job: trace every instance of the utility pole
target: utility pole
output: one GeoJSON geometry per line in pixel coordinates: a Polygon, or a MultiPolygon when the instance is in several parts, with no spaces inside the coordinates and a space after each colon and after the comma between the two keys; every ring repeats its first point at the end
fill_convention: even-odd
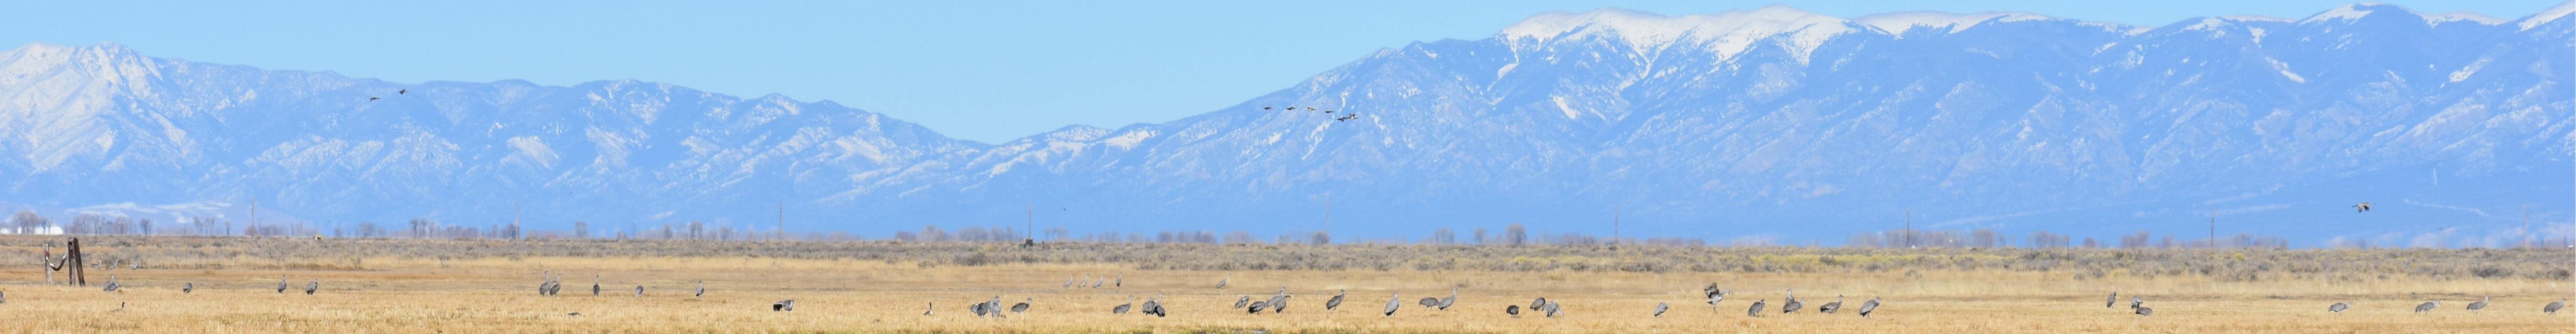
{"type": "Polygon", "coordinates": [[[777,220],[776,222],[778,239],[782,240],[786,239],[786,234],[783,227],[783,200],[777,201],[777,220]]]}
{"type": "Polygon", "coordinates": [[[1616,243],[1620,238],[1620,206],[1614,203],[1614,236],[1611,240],[1611,244],[1615,248],[1616,243]]]}
{"type": "Polygon", "coordinates": [[[2217,212],[2213,206],[2210,211],[2209,230],[2209,247],[2213,249],[2219,248],[2215,234],[2215,219],[2217,216],[2217,212]]]}
{"type": "Polygon", "coordinates": [[[1327,197],[1327,207],[1325,213],[1324,232],[1325,236],[1325,240],[1329,244],[1330,234],[1330,228],[1332,208],[1332,201],[1329,195],[1327,197]]]}
{"type": "Polygon", "coordinates": [[[1912,237],[1914,236],[1911,230],[1910,223],[1911,211],[1909,205],[1905,210],[1905,220],[1904,241],[1903,243],[1905,248],[1912,248],[1913,246],[1911,242],[1912,237]]]}
{"type": "MultiPolygon", "coordinates": [[[[257,204],[255,196],[251,201],[250,214],[252,220],[249,225],[249,227],[256,228],[260,222],[257,215],[257,204]]],[[[227,231],[228,235],[232,231],[227,231]]]]}

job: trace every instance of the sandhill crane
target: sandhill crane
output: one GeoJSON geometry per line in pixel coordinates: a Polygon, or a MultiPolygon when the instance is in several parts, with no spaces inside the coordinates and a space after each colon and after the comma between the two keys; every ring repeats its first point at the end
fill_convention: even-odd
{"type": "Polygon", "coordinates": [[[1332,297],[1326,302],[1325,306],[1328,311],[1336,310],[1338,306],[1344,299],[1346,294],[1346,289],[1344,290],[1339,290],[1336,295],[1332,297]]]}
{"type": "Polygon", "coordinates": [[[693,297],[702,297],[706,290],[703,281],[699,281],[697,286],[693,297]]]}
{"type": "Polygon", "coordinates": [[[1539,310],[1549,303],[1546,298],[1542,297],[1538,297],[1533,300],[1528,309],[1532,311],[1537,311],[1539,310]]]}
{"type": "Polygon", "coordinates": [[[2116,291],[2113,291],[2108,297],[2105,304],[2105,308],[2110,308],[2115,306],[2118,299],[2117,297],[2118,295],[2116,291]]]}
{"type": "Polygon", "coordinates": [[[921,315],[927,316],[934,315],[935,311],[935,302],[928,302],[926,305],[926,311],[921,315]]]}
{"type": "Polygon", "coordinates": [[[285,276],[281,276],[281,279],[276,288],[276,292],[281,294],[288,288],[287,277],[285,276]]]}
{"type": "Polygon", "coordinates": [[[1234,308],[1242,308],[1247,307],[1251,300],[1247,294],[1243,296],[1239,297],[1238,301],[1234,304],[1234,308]]]}
{"type": "Polygon", "coordinates": [[[986,316],[988,311],[985,302],[978,302],[969,305],[969,312],[978,317],[986,316]]]}
{"type": "Polygon", "coordinates": [[[644,297],[645,293],[645,289],[643,285],[639,285],[634,288],[635,296],[638,298],[644,297]]]}
{"type": "Polygon", "coordinates": [[[1269,302],[1265,300],[1266,301],[1256,301],[1250,303],[1247,309],[1249,314],[1258,314],[1265,309],[1265,307],[1269,306],[1269,302]]]}
{"type": "Polygon", "coordinates": [[[305,294],[310,295],[314,294],[318,289],[318,279],[314,279],[316,280],[309,281],[307,285],[304,290],[305,294]]]}
{"type": "Polygon", "coordinates": [[[1288,311],[1288,291],[1284,288],[1280,288],[1280,295],[1270,295],[1270,313],[1280,313],[1280,311],[1288,311]]]}
{"type": "Polygon", "coordinates": [[[2567,298],[2562,298],[2562,300],[2550,303],[2544,306],[2543,311],[2553,315],[2566,306],[2567,302],[2567,298]]]}
{"type": "Polygon", "coordinates": [[[1106,280],[1105,278],[1096,278],[1094,282],[1091,284],[1090,288],[1099,288],[1103,286],[1106,280]]]}
{"type": "Polygon", "coordinates": [[[550,280],[545,295],[559,295],[562,285],[559,280],[563,274],[561,273],[556,273],[550,280]]]}
{"type": "Polygon", "coordinates": [[[1505,310],[1506,314],[1512,317],[1516,318],[1520,315],[1521,309],[1520,305],[1507,305],[1505,310]]]}
{"type": "Polygon", "coordinates": [[[1838,295],[1836,301],[1825,304],[1817,308],[1818,312],[1829,314],[1835,313],[1840,309],[1843,302],[1844,296],[1838,295]]]}
{"type": "Polygon", "coordinates": [[[1445,310],[1455,304],[1458,288],[1453,287],[1453,294],[1442,299],[1439,302],[1438,309],[1445,310]]]}
{"type": "Polygon", "coordinates": [[[1421,299],[1416,303],[1424,307],[1438,307],[1440,303],[1438,298],[1432,297],[1425,297],[1421,299]]]}
{"type": "Polygon", "coordinates": [[[2479,311],[2488,306],[2492,296],[2488,296],[2481,300],[2477,302],[2473,302],[2467,305],[2466,309],[2470,311],[2479,311]]]}
{"type": "Polygon", "coordinates": [[[407,89],[402,89],[397,91],[398,94],[407,94],[407,89]]]}
{"type": "Polygon", "coordinates": [[[1747,312],[1748,316],[1758,317],[1766,305],[1767,299],[1763,299],[1751,304],[1751,305],[1747,312]]]}
{"type": "Polygon", "coordinates": [[[1561,304],[1556,302],[1551,302],[1544,307],[1545,316],[1552,318],[1561,315],[1561,304]]]}
{"type": "Polygon", "coordinates": [[[1395,293],[1387,303],[1382,312],[1383,316],[1390,317],[1398,310],[1401,304],[1401,300],[1400,293],[1395,293]]]}
{"type": "Polygon", "coordinates": [[[1667,311],[1669,307],[1667,303],[1659,302],[1655,308],[1652,316],[1658,317],[1667,311]]]}
{"type": "Polygon", "coordinates": [[[380,99],[380,97],[371,97],[367,100],[370,102],[375,101],[380,99]]]}
{"type": "Polygon", "coordinates": [[[192,293],[193,289],[193,282],[183,284],[183,290],[182,288],[183,293],[192,293]]]}
{"type": "Polygon", "coordinates": [[[985,302],[985,307],[987,310],[987,314],[997,317],[1003,317],[1003,305],[998,295],[985,302]]]}
{"type": "Polygon", "coordinates": [[[1727,291],[1721,288],[1714,283],[1712,283],[1703,289],[1704,296],[1707,300],[1707,303],[1713,307],[1719,304],[1726,296],[1727,291]]]}
{"type": "Polygon", "coordinates": [[[2438,307],[2439,301],[2431,301],[2419,304],[2414,310],[2414,312],[2419,313],[2426,313],[2438,307]]]}
{"type": "Polygon", "coordinates": [[[2130,307],[2134,309],[2142,306],[2143,301],[2141,297],[2133,295],[2131,302],[2130,307]]]}
{"type": "Polygon", "coordinates": [[[1017,303],[1010,308],[1011,312],[1016,313],[1023,313],[1028,310],[1033,302],[1033,298],[1024,298],[1024,302],[1017,303]]]}
{"type": "Polygon", "coordinates": [[[2135,309],[2132,313],[2142,316],[2151,316],[2153,312],[2152,308],[2142,306],[2135,309]]]}
{"type": "Polygon", "coordinates": [[[1117,278],[1112,281],[1112,287],[1123,287],[1123,272],[1117,276],[1117,278]]]}
{"type": "Polygon", "coordinates": [[[5,291],[4,290],[0,290],[0,304],[5,304],[6,302],[5,295],[5,291]]]}
{"type": "Polygon", "coordinates": [[[2357,209],[2356,213],[2361,212],[2366,212],[2371,209],[2372,203],[2367,201],[2351,206],[2357,209]]]}
{"type": "Polygon", "coordinates": [[[1150,299],[1141,305],[1141,312],[1154,315],[1158,317],[1164,317],[1168,315],[1159,302],[1159,299],[1163,298],[1163,294],[1158,293],[1156,298],[1150,299]]]}
{"type": "Polygon", "coordinates": [[[2349,308],[2349,302],[2338,302],[2329,306],[2327,309],[2331,312],[2339,314],[2349,308]]]}
{"type": "Polygon", "coordinates": [[[1111,310],[1113,314],[1126,314],[1134,302],[1135,296],[1130,294],[1130,298],[1124,303],[1114,306],[1111,310]]]}
{"type": "Polygon", "coordinates": [[[594,296],[598,296],[602,293],[602,288],[600,284],[600,279],[598,274],[594,274],[594,284],[591,288],[591,292],[592,292],[594,296]]]}
{"type": "Polygon", "coordinates": [[[120,284],[117,280],[116,275],[110,275],[108,282],[104,286],[102,291],[111,292],[119,292],[120,284]]]}
{"type": "Polygon", "coordinates": [[[794,308],[795,300],[791,299],[783,300],[773,303],[772,307],[774,312],[787,311],[792,311],[794,308]]]}
{"type": "Polygon", "coordinates": [[[1869,316],[1880,304],[1879,298],[1874,298],[1864,303],[1857,311],[1858,315],[1865,317],[1869,316]]]}
{"type": "Polygon", "coordinates": [[[1068,278],[1068,280],[1063,283],[1061,287],[1066,288],[1070,288],[1074,283],[1079,281],[1080,274],[1076,274],[1068,278]]]}
{"type": "Polygon", "coordinates": [[[1803,308],[1804,304],[1802,300],[1794,297],[1794,291],[1791,289],[1782,307],[1782,313],[1793,313],[1803,308]]]}

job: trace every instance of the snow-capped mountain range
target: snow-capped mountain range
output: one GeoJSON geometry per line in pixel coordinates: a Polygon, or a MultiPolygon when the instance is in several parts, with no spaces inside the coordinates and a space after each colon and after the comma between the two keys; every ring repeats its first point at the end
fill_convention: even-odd
{"type": "Polygon", "coordinates": [[[114,43],[77,47],[31,43],[0,55],[0,202],[57,210],[240,216],[253,201],[267,214],[327,224],[427,217],[458,225],[506,224],[517,210],[531,228],[562,229],[579,220],[608,229],[697,220],[765,230],[783,218],[790,231],[841,230],[869,233],[947,225],[1064,227],[1073,231],[1246,230],[1265,236],[1325,228],[1327,205],[1336,236],[1419,236],[1436,227],[1471,228],[1521,223],[1545,233],[1611,234],[1614,213],[1623,237],[1675,236],[1834,244],[1853,232],[1914,229],[1989,228],[2105,237],[2137,230],[2199,236],[2216,214],[2218,234],[2277,233],[2307,244],[2333,237],[2389,239],[2437,233],[2468,244],[2518,232],[2521,209],[2559,234],[2576,210],[2576,23],[2571,2],[2519,19],[2424,13],[2384,4],[2349,4],[2305,18],[2206,17],[2149,28],[2022,13],[1894,13],[1844,19],[1778,6],[1705,15],[1669,16],[1615,9],[1539,14],[1486,39],[1430,41],[1387,49],[1240,105],[1165,123],[1106,128],[1072,126],[999,144],[960,140],[876,113],[775,95],[745,98],[633,80],[548,87],[519,81],[406,83],[149,57],[114,43]],[[2346,207],[2362,200],[2380,204],[2367,215],[2346,207]]]}

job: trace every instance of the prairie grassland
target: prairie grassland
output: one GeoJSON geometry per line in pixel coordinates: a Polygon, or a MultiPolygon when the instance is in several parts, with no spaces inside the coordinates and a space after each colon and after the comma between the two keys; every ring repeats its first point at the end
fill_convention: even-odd
{"type": "Polygon", "coordinates": [[[1369,246],[1053,245],[1097,250],[1022,250],[1010,245],[900,245],[861,243],[371,240],[192,238],[113,239],[84,237],[85,253],[140,262],[145,269],[92,270],[90,287],[46,285],[33,259],[42,239],[0,237],[0,292],[1,332],[173,332],[206,333],[347,332],[1159,332],[1406,332],[1439,333],[1745,332],[2008,333],[2123,332],[2508,332],[2576,332],[2576,313],[2548,316],[2537,309],[2576,292],[2561,274],[2574,258],[2559,250],[2203,250],[2066,250],[2065,257],[2093,260],[2044,265],[2044,250],[1914,250],[1671,248],[1630,249],[1627,258],[1593,249],[1496,249],[1369,246]],[[1334,254],[1291,269],[1188,270],[1225,256],[1270,261],[1259,253],[1334,254]],[[1286,313],[1251,315],[1229,307],[1240,297],[1264,298],[1285,288],[1293,295],[1286,313]],[[965,305],[998,297],[1008,304],[1034,299],[1032,311],[1002,319],[974,318],[965,305]],[[1111,306],[1163,293],[1172,317],[1108,314],[1111,306]],[[1536,296],[1562,302],[1566,316],[1505,316],[1504,304],[1528,305],[1536,296]],[[562,296],[537,296],[534,291],[542,271],[567,273],[562,296]],[[1677,257],[1720,270],[1655,270],[1606,263],[1662,263],[1677,257]],[[1123,287],[1062,288],[1072,276],[1121,276],[1123,287]],[[1713,282],[1736,292],[1716,308],[1703,303],[1697,288],[1713,282]],[[1421,297],[1444,297],[1458,287],[1457,306],[1444,311],[1413,304],[1421,297]],[[1776,311],[1789,288],[1808,301],[1808,309],[1789,315],[1776,311]],[[2132,316],[2124,303],[2131,295],[2144,296],[2156,316],[2132,316]],[[1584,264],[1585,269],[1487,266],[1535,261],[1584,264]],[[1866,319],[1850,312],[1871,296],[1886,304],[1866,319]],[[1843,314],[1814,313],[1837,295],[1847,296],[1843,314]],[[2471,313],[2461,307],[2488,294],[2497,298],[2487,311],[2471,313]],[[1321,304],[1340,289],[1350,294],[1340,310],[1325,311],[1321,304]],[[1404,307],[1391,318],[1376,313],[1397,292],[1404,307]],[[1753,300],[1767,300],[1771,309],[1758,319],[1743,313],[1753,300]],[[97,290],[111,273],[127,287],[121,294],[97,290]],[[2225,268],[2267,258],[2281,264],[2249,271],[2225,268]],[[798,299],[794,312],[769,312],[771,301],[798,299]],[[2413,314],[2415,303],[2444,300],[2435,313],[2413,314]],[[2323,311],[2335,300],[2357,303],[2343,315],[2323,311]],[[2102,308],[2104,293],[2120,291],[2121,307],[2102,308]],[[1461,263],[1467,269],[1374,263],[1461,263]],[[309,280],[321,281],[321,293],[306,296],[298,290],[309,280]],[[1660,318],[1648,315],[1658,301],[1674,307],[1660,318]],[[2299,274],[2295,260],[2329,270],[2299,274]],[[602,281],[602,296],[589,295],[593,273],[602,281]],[[1004,259],[1098,259],[1092,260],[963,260],[977,256],[1004,259]],[[810,253],[753,255],[782,248],[810,253]],[[281,276],[295,289],[274,292],[281,276]],[[1922,257],[1970,259],[1937,264],[1922,257]],[[688,295],[703,280],[706,297],[688,295]],[[197,283],[196,293],[180,293],[183,283],[197,283]],[[1231,273],[1229,288],[1212,286],[1231,273]]]}

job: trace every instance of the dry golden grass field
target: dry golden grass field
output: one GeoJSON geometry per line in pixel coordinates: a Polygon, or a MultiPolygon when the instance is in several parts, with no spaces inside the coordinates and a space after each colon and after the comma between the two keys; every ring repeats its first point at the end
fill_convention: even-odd
{"type": "Polygon", "coordinates": [[[1165,245],[1108,245],[900,244],[881,242],[355,240],[83,236],[86,256],[139,263],[142,269],[90,269],[90,286],[47,285],[35,255],[62,238],[0,237],[1,332],[349,333],[686,332],[1339,333],[2082,333],[2576,333],[2576,311],[2544,315],[2541,305],[2576,294],[2565,275],[2576,255],[2563,250],[1896,250],[1828,248],[1572,247],[1165,245]],[[1240,297],[1265,298],[1283,288],[1293,295],[1285,313],[1247,314],[1230,306],[1240,297]],[[974,318],[965,307],[998,296],[1007,304],[1033,300],[1032,310],[1002,318],[974,318]],[[1566,313],[1558,318],[1505,315],[1505,304],[1527,305],[1537,296],[1559,301],[1566,313]],[[1113,305],[1164,294],[1170,317],[1109,313],[1113,305]],[[1123,286],[1064,288],[1069,277],[1123,275],[1123,286]],[[535,289],[546,271],[565,273],[562,295],[538,296],[535,289]],[[1715,308],[1703,303],[1698,289],[1713,282],[1735,292],[1715,308]],[[1413,304],[1420,297],[1446,297],[1458,288],[1456,306],[1442,311],[1413,304]],[[1807,301],[1807,309],[1786,315],[1776,311],[1790,288],[1807,301]],[[2132,315],[2125,302],[2142,295],[2155,316],[2132,315]],[[1851,312],[1872,296],[1885,301],[1869,318],[1851,312]],[[1842,314],[1818,314],[1813,308],[1846,296],[1842,314]],[[1323,310],[1324,300],[1345,289],[1350,297],[1338,310],[1323,310]],[[1377,312],[1398,292],[1404,307],[1390,318],[1377,312]],[[1746,317],[1745,308],[1759,298],[1772,306],[1760,317],[1746,317]],[[2481,296],[2494,296],[2492,307],[2475,313],[2463,307],[2481,296]],[[2416,315],[2412,307],[2429,299],[2443,301],[2438,311],[2416,315]],[[771,312],[768,305],[780,299],[798,300],[792,312],[771,312]],[[2357,303],[2341,315],[2324,310],[2336,300],[2357,303]],[[119,278],[123,292],[99,291],[110,274],[119,278]],[[2105,293],[2121,292],[2120,307],[2103,308],[2105,293]],[[1673,306],[1660,318],[1649,314],[1659,301],[1673,306]],[[281,276],[295,287],[284,294],[274,291],[281,276]],[[310,296],[299,290],[315,279],[322,288],[310,296]],[[598,297],[589,292],[594,273],[604,288],[598,297]],[[703,280],[705,297],[689,294],[703,280]],[[1231,274],[1228,288],[1213,286],[1231,274]]]}

